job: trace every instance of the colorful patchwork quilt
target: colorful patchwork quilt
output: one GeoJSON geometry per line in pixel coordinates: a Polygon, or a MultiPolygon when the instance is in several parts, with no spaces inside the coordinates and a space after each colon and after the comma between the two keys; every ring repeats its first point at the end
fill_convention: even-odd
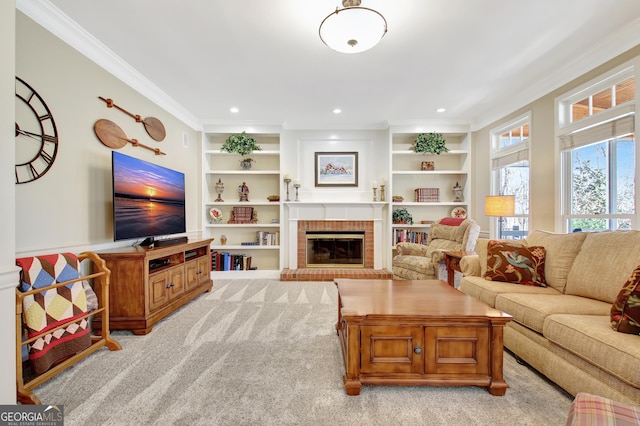
{"type": "Polygon", "coordinates": [[[22,269],[19,290],[25,292],[42,288],[44,291],[23,297],[23,324],[27,331],[28,338],[43,334],[29,345],[29,358],[34,375],[41,374],[58,362],[90,346],[91,342],[88,318],[78,319],[87,312],[87,297],[82,280],[57,288],[44,290],[47,286],[80,278],[78,257],[71,253],[61,253],[59,254],[20,258],[15,261],[22,269]],[[54,328],[61,325],[65,326],[54,331],[54,328]]]}

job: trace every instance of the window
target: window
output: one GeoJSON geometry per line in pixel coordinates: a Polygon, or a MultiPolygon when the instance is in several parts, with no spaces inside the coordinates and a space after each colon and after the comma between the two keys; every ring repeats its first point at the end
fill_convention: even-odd
{"type": "Polygon", "coordinates": [[[571,122],[575,122],[598,113],[633,100],[635,97],[635,79],[631,77],[623,81],[612,85],[602,90],[575,103],[571,104],[571,122]]]}
{"type": "Polygon", "coordinates": [[[530,114],[528,113],[499,128],[492,131],[492,152],[491,157],[492,179],[492,195],[515,195],[515,210],[513,217],[492,218],[492,234],[498,238],[515,239],[521,239],[527,236],[529,228],[529,172],[530,114]]]}
{"type": "Polygon", "coordinates": [[[579,92],[580,101],[573,101],[578,95],[569,95],[559,102],[559,128],[566,122],[565,129],[559,130],[563,180],[562,187],[562,218],[565,232],[633,229],[635,214],[635,160],[636,156],[635,139],[635,80],[633,68],[627,68],[586,87],[579,92]],[[570,105],[570,123],[567,123],[566,109],[562,105],[570,105]]]}
{"type": "Polygon", "coordinates": [[[527,123],[519,127],[514,128],[504,133],[500,136],[500,148],[505,148],[509,146],[517,144],[524,141],[528,139],[529,133],[529,127],[527,123]]]}

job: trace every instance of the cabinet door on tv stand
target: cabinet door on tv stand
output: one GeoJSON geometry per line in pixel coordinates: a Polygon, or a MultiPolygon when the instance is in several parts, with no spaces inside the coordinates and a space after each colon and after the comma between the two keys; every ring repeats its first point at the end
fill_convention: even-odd
{"type": "Polygon", "coordinates": [[[159,273],[149,276],[149,297],[148,301],[149,307],[149,311],[152,312],[166,304],[169,299],[170,280],[168,271],[163,271],[159,273]]]}
{"type": "Polygon", "coordinates": [[[169,301],[181,295],[185,292],[185,276],[184,267],[181,265],[180,267],[169,269],[169,301]]]}
{"type": "Polygon", "coordinates": [[[207,282],[209,279],[209,262],[207,257],[202,257],[197,259],[189,261],[185,264],[186,276],[186,291],[192,290],[202,284],[207,282]]]}

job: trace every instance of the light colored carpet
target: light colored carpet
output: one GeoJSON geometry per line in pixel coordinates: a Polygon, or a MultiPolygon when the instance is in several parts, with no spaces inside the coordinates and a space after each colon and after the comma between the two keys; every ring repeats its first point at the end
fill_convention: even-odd
{"type": "Polygon", "coordinates": [[[564,425],[572,398],[525,366],[518,364],[510,354],[505,354],[504,376],[510,387],[503,397],[492,396],[482,387],[401,387],[363,386],[360,396],[347,396],[342,383],[343,367],[338,338],[334,327],[337,317],[337,290],[332,282],[284,282],[264,280],[216,280],[213,291],[200,297],[156,325],[151,333],[145,336],[134,336],[128,332],[117,332],[113,334],[123,347],[122,351],[112,352],[104,348],[35,390],[43,404],[64,404],[66,425],[416,425],[564,425]]]}

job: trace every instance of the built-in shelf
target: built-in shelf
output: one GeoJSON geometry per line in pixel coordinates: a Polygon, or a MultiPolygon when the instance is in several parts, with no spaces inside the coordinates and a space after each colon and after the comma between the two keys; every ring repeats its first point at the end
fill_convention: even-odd
{"type": "Polygon", "coordinates": [[[392,228],[404,229],[415,228],[417,229],[428,228],[432,225],[430,224],[391,224],[392,228]]]}
{"type": "MultiPolygon", "coordinates": [[[[229,156],[233,156],[238,157],[238,154],[232,153],[228,153],[228,152],[215,149],[208,149],[203,151],[206,154],[214,155],[229,156]]],[[[251,156],[276,155],[280,154],[280,150],[262,150],[260,151],[255,151],[251,153],[251,156]]]]}
{"type": "MultiPolygon", "coordinates": [[[[467,150],[452,149],[445,153],[437,154],[439,155],[433,154],[425,154],[428,155],[436,156],[458,155],[464,155],[469,154],[469,151],[467,150]]],[[[391,155],[411,155],[409,156],[424,155],[415,152],[412,150],[393,150],[391,155]]]]}
{"type": "Polygon", "coordinates": [[[230,245],[212,245],[210,249],[215,250],[221,251],[228,250],[279,250],[280,246],[278,245],[261,245],[263,246],[255,245],[230,245]]]}
{"type": "Polygon", "coordinates": [[[205,174],[210,175],[278,175],[281,173],[277,170],[218,170],[212,171],[214,170],[205,171],[205,174]]]}
{"type": "Polygon", "coordinates": [[[217,223],[215,224],[204,224],[208,228],[277,228],[281,227],[279,223],[274,224],[272,223],[259,223],[239,224],[217,223]]]}
{"type": "Polygon", "coordinates": [[[398,202],[392,203],[393,207],[412,206],[426,207],[431,206],[465,206],[468,204],[465,202],[443,201],[445,202],[398,202]]]}
{"type": "Polygon", "coordinates": [[[428,234],[432,222],[451,215],[454,208],[459,207],[468,208],[468,202],[454,202],[453,186],[460,184],[463,188],[463,200],[469,200],[471,196],[469,188],[469,175],[471,167],[470,142],[471,135],[468,128],[460,129],[446,128],[431,130],[442,133],[446,140],[448,151],[438,155],[417,153],[413,151],[412,147],[418,134],[413,129],[393,128],[391,136],[391,180],[388,191],[390,198],[395,195],[404,197],[404,202],[390,202],[389,215],[391,219],[394,209],[406,208],[412,216],[414,224],[390,224],[391,248],[395,247],[396,235],[404,229],[413,233],[428,234]],[[417,188],[438,188],[438,201],[430,202],[416,202],[416,192],[417,188]],[[427,220],[431,223],[420,223],[427,220]]]}
{"type": "Polygon", "coordinates": [[[203,134],[202,166],[203,196],[201,205],[204,213],[203,228],[205,235],[214,239],[210,249],[219,252],[227,252],[233,255],[246,254],[252,258],[251,266],[258,270],[246,270],[212,271],[213,278],[265,277],[278,277],[282,267],[282,256],[279,245],[243,245],[239,243],[258,241],[260,235],[271,235],[277,243],[281,235],[282,203],[269,201],[267,197],[274,195],[281,196],[282,184],[281,171],[280,129],[257,126],[254,131],[247,131],[263,149],[246,156],[255,160],[250,170],[244,170],[240,166],[241,155],[220,150],[228,136],[247,130],[240,127],[230,126],[205,126],[203,134]],[[227,223],[234,207],[251,207],[257,216],[258,223],[227,223]],[[249,188],[249,201],[239,201],[237,189],[244,181],[249,188]],[[222,223],[212,222],[209,211],[214,207],[222,211],[222,223]],[[225,187],[220,197],[226,201],[217,201],[216,184],[220,178],[225,187]],[[227,242],[224,246],[220,242],[226,238],[227,242]]]}

